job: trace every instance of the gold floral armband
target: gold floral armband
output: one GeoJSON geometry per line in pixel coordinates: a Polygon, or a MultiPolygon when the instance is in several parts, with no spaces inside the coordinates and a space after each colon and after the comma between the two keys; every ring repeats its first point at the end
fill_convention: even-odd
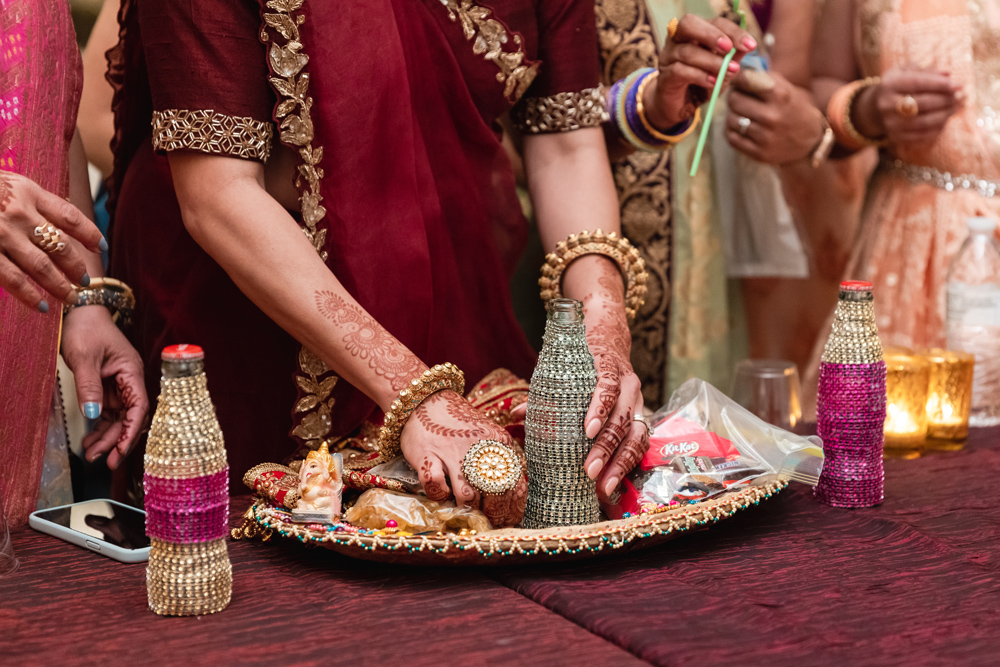
{"type": "Polygon", "coordinates": [[[586,254],[598,254],[606,256],[615,261],[618,265],[625,283],[625,310],[629,321],[633,321],[645,300],[647,276],[643,260],[638,251],[629,241],[615,233],[606,234],[600,229],[592,233],[585,230],[578,234],[573,234],[567,240],[557,244],[556,249],[546,256],[546,262],[542,267],[542,275],[539,281],[542,300],[546,302],[562,296],[561,281],[563,273],[572,261],[586,254]]]}
{"type": "Polygon", "coordinates": [[[77,307],[91,305],[102,305],[109,309],[115,324],[121,329],[126,329],[130,324],[136,301],[132,288],[123,282],[112,278],[101,277],[92,279],[86,288],[78,290],[78,299],[77,304],[64,306],[64,314],[77,307]]]}
{"type": "Polygon", "coordinates": [[[387,461],[399,455],[401,451],[400,439],[402,430],[412,413],[431,395],[442,390],[453,390],[461,396],[464,392],[464,373],[451,363],[443,363],[430,368],[419,377],[414,379],[402,390],[385,415],[383,425],[380,429],[377,440],[379,455],[377,462],[387,461]]]}

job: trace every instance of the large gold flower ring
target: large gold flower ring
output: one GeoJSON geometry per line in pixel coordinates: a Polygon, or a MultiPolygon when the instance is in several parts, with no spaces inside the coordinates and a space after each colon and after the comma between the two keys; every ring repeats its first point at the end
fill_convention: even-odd
{"type": "Polygon", "coordinates": [[[462,463],[462,472],[470,484],[481,493],[488,495],[500,495],[513,489],[522,477],[523,469],[514,449],[508,445],[495,440],[485,440],[477,441],[467,452],[462,463]]]}

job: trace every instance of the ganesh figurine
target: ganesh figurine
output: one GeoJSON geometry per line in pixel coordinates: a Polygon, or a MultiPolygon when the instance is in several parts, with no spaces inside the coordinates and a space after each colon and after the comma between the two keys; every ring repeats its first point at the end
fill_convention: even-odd
{"type": "Polygon", "coordinates": [[[319,449],[308,454],[299,471],[299,484],[298,488],[300,497],[291,518],[297,523],[332,523],[341,516],[341,496],[343,488],[343,458],[339,453],[331,454],[325,442],[319,449]]]}

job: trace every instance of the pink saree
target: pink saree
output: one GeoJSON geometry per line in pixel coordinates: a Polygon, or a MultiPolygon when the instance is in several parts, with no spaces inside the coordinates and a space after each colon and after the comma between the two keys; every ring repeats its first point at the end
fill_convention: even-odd
{"type": "MultiPolygon", "coordinates": [[[[81,63],[68,5],[64,0],[0,0],[0,169],[24,175],[50,191],[66,197],[69,183],[68,152],[75,127],[82,77],[81,63]]],[[[0,289],[0,448],[0,499],[11,526],[23,524],[36,505],[55,381],[61,314],[57,301],[47,315],[28,308],[0,289]]]]}

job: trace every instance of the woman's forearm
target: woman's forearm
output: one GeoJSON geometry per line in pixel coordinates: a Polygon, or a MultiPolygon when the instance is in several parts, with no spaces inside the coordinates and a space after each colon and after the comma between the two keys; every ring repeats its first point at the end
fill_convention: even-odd
{"type": "MultiPolygon", "coordinates": [[[[619,205],[601,130],[594,128],[560,134],[536,135],[525,138],[525,162],[528,182],[536,212],[541,239],[547,252],[553,250],[558,242],[584,230],[620,233],[619,205]]],[[[624,285],[617,264],[607,257],[596,255],[585,255],[572,262],[562,276],[562,291],[565,296],[583,301],[589,339],[594,346],[596,336],[601,344],[621,353],[627,360],[630,343],[624,308],[624,285]]]]}
{"type": "Polygon", "coordinates": [[[406,383],[427,366],[364,311],[323,262],[290,214],[263,189],[263,168],[258,164],[233,158],[187,153],[170,154],[171,169],[186,228],[195,240],[223,267],[238,287],[273,320],[320,357],[339,375],[386,410],[406,383]]]}

